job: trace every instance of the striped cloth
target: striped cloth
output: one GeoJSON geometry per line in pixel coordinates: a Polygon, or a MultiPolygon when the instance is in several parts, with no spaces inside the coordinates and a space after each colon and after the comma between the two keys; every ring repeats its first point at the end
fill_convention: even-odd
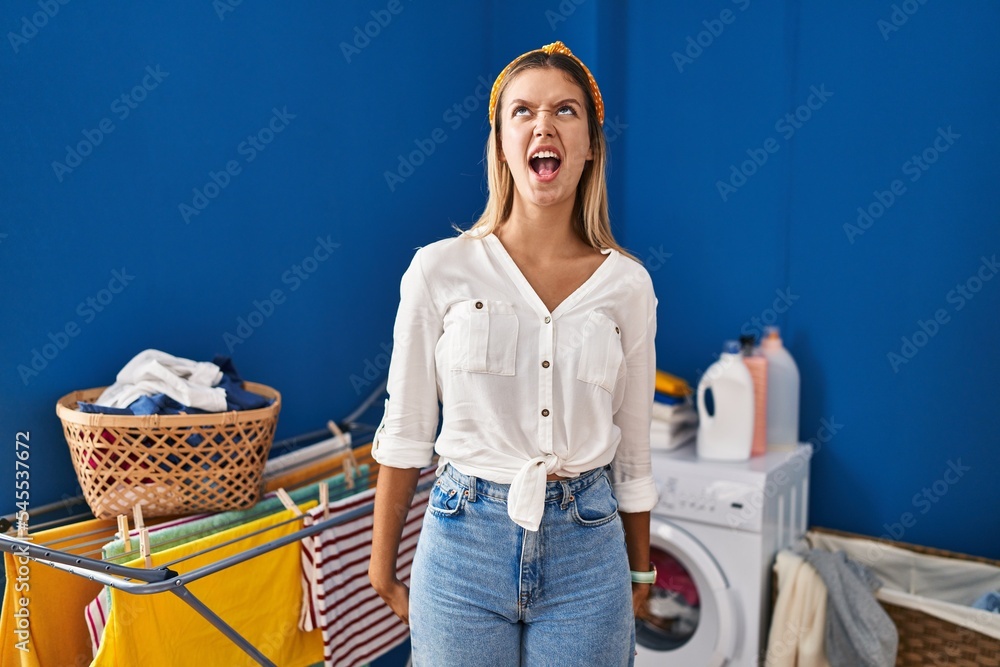
{"type": "Polygon", "coordinates": [[[111,602],[108,587],[104,587],[94,600],[89,603],[84,611],[85,618],[92,645],[93,655],[97,654],[107,621],[110,614],[111,602]]]}
{"type": "MultiPolygon", "coordinates": [[[[303,585],[309,588],[311,602],[309,613],[303,614],[302,629],[307,631],[317,626],[321,628],[324,644],[324,663],[326,667],[355,667],[372,661],[404,642],[409,634],[408,628],[379,597],[371,585],[367,574],[371,552],[373,512],[366,512],[362,516],[323,531],[313,539],[303,539],[303,585]]],[[[397,561],[398,576],[405,584],[409,582],[410,570],[430,490],[415,494],[403,529],[397,561]]],[[[375,490],[371,489],[340,501],[330,503],[328,514],[332,517],[370,503],[374,498],[375,490]]],[[[317,506],[309,511],[304,520],[306,526],[323,521],[323,509],[317,506]]],[[[436,468],[432,466],[422,471],[417,485],[434,480],[436,468]]]]}

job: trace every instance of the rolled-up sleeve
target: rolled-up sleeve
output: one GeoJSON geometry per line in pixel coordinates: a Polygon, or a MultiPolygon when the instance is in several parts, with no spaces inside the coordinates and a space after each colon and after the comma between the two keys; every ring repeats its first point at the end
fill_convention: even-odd
{"type": "Polygon", "coordinates": [[[656,314],[657,301],[650,282],[642,288],[644,305],[640,307],[645,313],[645,330],[631,341],[625,351],[626,374],[624,394],[620,406],[612,419],[621,431],[621,440],[612,463],[611,480],[622,512],[642,512],[652,510],[658,499],[658,493],[652,474],[650,451],[650,430],[656,366],[655,352],[656,314]]]}
{"type": "Polygon", "coordinates": [[[442,319],[435,305],[421,265],[421,252],[418,250],[401,280],[400,289],[400,300],[393,331],[393,347],[388,374],[387,389],[389,397],[385,402],[383,418],[374,435],[371,452],[376,461],[387,466],[401,468],[414,468],[428,466],[432,459],[439,418],[438,382],[435,359],[435,348],[443,332],[442,319]]]}

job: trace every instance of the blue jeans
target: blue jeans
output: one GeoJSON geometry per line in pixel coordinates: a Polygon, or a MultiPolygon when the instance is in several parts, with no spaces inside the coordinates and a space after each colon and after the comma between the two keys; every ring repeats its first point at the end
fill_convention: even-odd
{"type": "Polygon", "coordinates": [[[432,490],[412,566],[410,585],[410,617],[413,667],[534,667],[539,666],[610,667],[633,666],[635,639],[630,576],[621,518],[605,467],[596,469],[572,479],[547,483],[544,515],[538,532],[529,531],[515,524],[507,515],[506,499],[509,486],[463,475],[448,464],[432,490]]]}

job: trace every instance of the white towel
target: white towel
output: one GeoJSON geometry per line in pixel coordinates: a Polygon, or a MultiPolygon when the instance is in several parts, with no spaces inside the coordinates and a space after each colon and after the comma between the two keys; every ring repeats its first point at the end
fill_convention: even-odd
{"type": "Polygon", "coordinates": [[[118,374],[115,383],[105,389],[95,403],[101,406],[116,408],[126,408],[139,397],[163,393],[183,405],[212,412],[221,412],[227,409],[225,389],[215,386],[221,381],[223,374],[218,366],[209,362],[198,362],[173,356],[158,350],[149,349],[140,353],[127,363],[118,374]]]}
{"type": "Polygon", "coordinates": [[[686,424],[678,427],[653,418],[650,428],[650,447],[655,450],[672,450],[680,447],[695,439],[697,432],[697,425],[686,424]]]}
{"type": "Polygon", "coordinates": [[[770,629],[765,667],[831,667],[826,658],[824,640],[826,621],[827,592],[825,584],[818,574],[803,558],[786,549],[778,553],[774,567],[778,577],[778,593],[770,629]]]}
{"type": "Polygon", "coordinates": [[[654,401],[652,405],[652,417],[677,427],[687,424],[697,424],[698,420],[698,416],[689,398],[682,403],[674,405],[670,405],[654,401]]]}

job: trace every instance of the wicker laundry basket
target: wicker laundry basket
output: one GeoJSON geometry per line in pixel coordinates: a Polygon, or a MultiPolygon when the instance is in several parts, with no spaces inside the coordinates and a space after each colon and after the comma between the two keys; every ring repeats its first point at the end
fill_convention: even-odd
{"type": "MultiPolygon", "coordinates": [[[[946,665],[950,667],[1000,667],[1000,640],[917,610],[888,603],[880,600],[881,604],[897,627],[899,638],[896,667],[912,667],[946,665]]],[[[879,542],[920,554],[977,562],[1000,567],[1000,561],[906,543],[879,539],[879,542]]],[[[822,533],[847,538],[872,541],[872,537],[830,529],[813,527],[809,532],[822,533]]],[[[772,591],[778,591],[776,577],[772,577],[772,591]]]]}
{"type": "Polygon", "coordinates": [[[163,516],[245,508],[258,502],[262,488],[262,474],[272,444],[281,403],[280,393],[265,385],[247,382],[244,387],[249,391],[274,399],[271,405],[259,409],[206,414],[123,416],[80,412],[76,401],[94,402],[105,388],[76,391],[59,399],[56,407],[71,454],[74,467],[85,498],[96,518],[107,518],[129,513],[136,504],[141,505],[144,516],[163,516]]]}

